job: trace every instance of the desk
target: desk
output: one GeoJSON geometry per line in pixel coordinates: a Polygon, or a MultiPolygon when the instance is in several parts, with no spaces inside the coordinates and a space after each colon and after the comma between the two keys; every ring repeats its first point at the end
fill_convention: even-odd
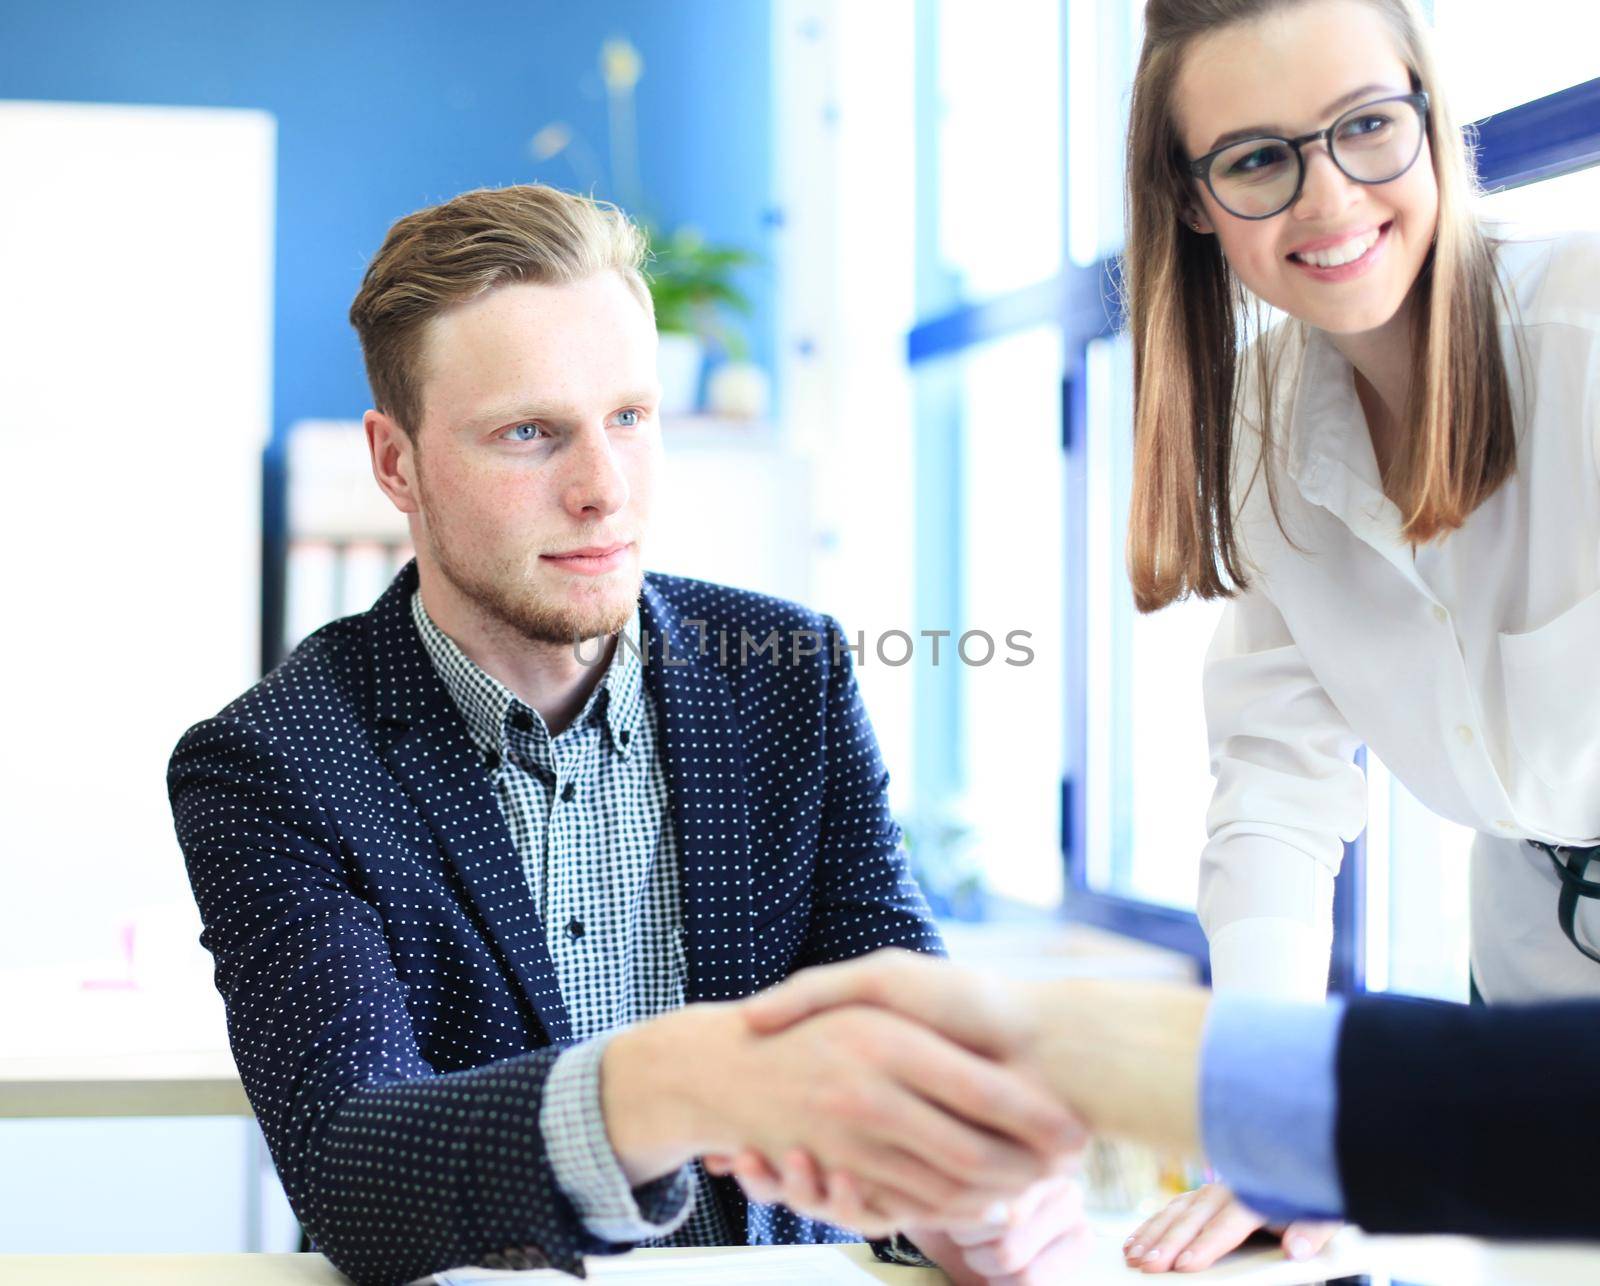
{"type": "Polygon", "coordinates": [[[252,1116],[231,1055],[224,1049],[177,1052],[110,1054],[77,1053],[0,1059],[0,1118],[74,1117],[252,1116]]]}
{"type": "MultiPolygon", "coordinates": [[[[117,1286],[348,1286],[348,1280],[319,1254],[241,1254],[237,1255],[118,1255],[0,1256],[0,1280],[7,1286],[88,1286],[99,1283],[113,1283],[117,1286]]],[[[902,1268],[877,1263],[867,1246],[837,1246],[838,1252],[879,1280],[905,1286],[948,1286],[948,1277],[936,1270],[902,1268]]],[[[630,1252],[629,1259],[707,1255],[758,1256],[772,1253],[768,1248],[723,1248],[719,1250],[652,1249],[630,1252]]],[[[571,1282],[576,1279],[552,1271],[529,1280],[571,1282]]],[[[590,1260],[591,1278],[604,1279],[603,1261],[590,1260]]]]}
{"type": "MultiPolygon", "coordinates": [[[[1591,1286],[1600,1279],[1600,1246],[1489,1243],[1454,1237],[1366,1237],[1346,1231],[1343,1248],[1323,1270],[1332,1273],[1369,1272],[1420,1286],[1591,1286]]],[[[319,1254],[238,1254],[234,1255],[94,1255],[0,1256],[0,1280],[8,1286],[87,1286],[110,1281],[118,1286],[348,1286],[348,1281],[319,1254]]],[[[1279,1251],[1263,1249],[1237,1254],[1213,1271],[1164,1278],[1175,1286],[1191,1283],[1271,1281],[1273,1265],[1286,1266],[1279,1251]]],[[[834,1248],[878,1280],[908,1286],[939,1286],[948,1282],[941,1272],[879,1265],[865,1245],[834,1248]]],[[[643,1250],[632,1252],[628,1259],[705,1255],[760,1256],[773,1253],[767,1248],[725,1248],[721,1250],[643,1250]]],[[[1150,1281],[1141,1273],[1104,1266],[1105,1252],[1095,1257],[1102,1271],[1073,1280],[1125,1282],[1129,1286],[1150,1281]]],[[[605,1281],[604,1260],[590,1260],[592,1279],[605,1281]]],[[[551,1272],[528,1280],[570,1282],[571,1278],[551,1272]]],[[[1101,1250],[1115,1252],[1116,1241],[1102,1241],[1101,1250]]]]}

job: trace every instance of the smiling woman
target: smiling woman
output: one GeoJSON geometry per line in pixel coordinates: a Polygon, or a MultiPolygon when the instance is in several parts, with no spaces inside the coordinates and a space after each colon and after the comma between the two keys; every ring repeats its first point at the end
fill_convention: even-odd
{"type": "MultiPolygon", "coordinates": [[[[1204,694],[1214,776],[1197,900],[1217,989],[1320,998],[1328,979],[1333,875],[1365,821],[1366,787],[1353,755],[1364,742],[1411,795],[1472,832],[1472,957],[1476,987],[1492,1001],[1600,993],[1596,917],[1580,878],[1600,847],[1600,695],[1586,623],[1600,618],[1600,569],[1586,553],[1600,541],[1600,238],[1579,233],[1521,242],[1491,237],[1480,220],[1471,163],[1429,51],[1427,29],[1411,0],[1150,0],[1127,144],[1129,231],[1125,268],[1134,369],[1134,470],[1128,550],[1135,600],[1147,612],[1189,595],[1227,601],[1204,667],[1204,694]],[[1265,307],[1285,315],[1270,331],[1259,323],[1265,307]]],[[[1129,1253],[1148,1271],[1203,1267],[1262,1221],[1218,1186],[1159,1215],[1130,1239],[1129,1253]]],[[[1248,1191],[1302,1193],[1288,1213],[1339,1212],[1337,1181],[1314,1194],[1266,1172],[1223,1176],[1248,1191]]],[[[1327,1228],[1290,1225],[1285,1246],[1313,1246],[1327,1228]]],[[[1309,1112],[1305,1130],[1327,1133],[1332,1117],[1309,1112]]]]}

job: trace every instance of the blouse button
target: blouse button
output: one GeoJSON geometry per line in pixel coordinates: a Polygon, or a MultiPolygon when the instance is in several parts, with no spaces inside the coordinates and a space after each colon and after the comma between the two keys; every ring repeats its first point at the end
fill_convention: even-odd
{"type": "Polygon", "coordinates": [[[1474,738],[1474,734],[1472,729],[1469,725],[1464,724],[1456,726],[1456,734],[1458,738],[1463,745],[1472,745],[1474,738]]]}
{"type": "Polygon", "coordinates": [[[1432,610],[1437,621],[1441,623],[1445,623],[1449,620],[1449,615],[1446,609],[1441,605],[1435,604],[1432,610]]]}
{"type": "Polygon", "coordinates": [[[1508,819],[1499,819],[1494,823],[1498,828],[1504,831],[1511,831],[1515,829],[1514,822],[1508,819]]]}

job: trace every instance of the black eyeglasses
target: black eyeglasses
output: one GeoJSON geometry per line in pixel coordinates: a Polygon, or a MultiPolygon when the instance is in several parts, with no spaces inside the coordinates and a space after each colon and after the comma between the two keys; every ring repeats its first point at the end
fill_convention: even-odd
{"type": "Polygon", "coordinates": [[[1204,181],[1215,200],[1228,212],[1244,219],[1265,219],[1280,213],[1295,203],[1303,186],[1306,167],[1302,149],[1309,144],[1323,141],[1334,164],[1351,180],[1370,185],[1390,182],[1408,171],[1420,153],[1429,101],[1425,92],[1376,99],[1344,113],[1325,129],[1294,138],[1260,136],[1234,141],[1187,164],[1190,175],[1204,181]]]}

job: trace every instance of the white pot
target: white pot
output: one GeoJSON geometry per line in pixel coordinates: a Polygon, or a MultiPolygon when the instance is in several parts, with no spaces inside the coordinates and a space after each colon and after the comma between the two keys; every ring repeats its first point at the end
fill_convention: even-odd
{"type": "Polygon", "coordinates": [[[713,416],[746,421],[757,421],[766,418],[770,402],[770,380],[762,367],[750,362],[728,362],[714,369],[708,382],[707,397],[708,409],[713,416]]]}
{"type": "Polygon", "coordinates": [[[662,386],[661,415],[667,416],[692,414],[698,407],[700,381],[705,359],[704,342],[696,335],[663,331],[659,336],[658,355],[658,371],[662,386]]]}

